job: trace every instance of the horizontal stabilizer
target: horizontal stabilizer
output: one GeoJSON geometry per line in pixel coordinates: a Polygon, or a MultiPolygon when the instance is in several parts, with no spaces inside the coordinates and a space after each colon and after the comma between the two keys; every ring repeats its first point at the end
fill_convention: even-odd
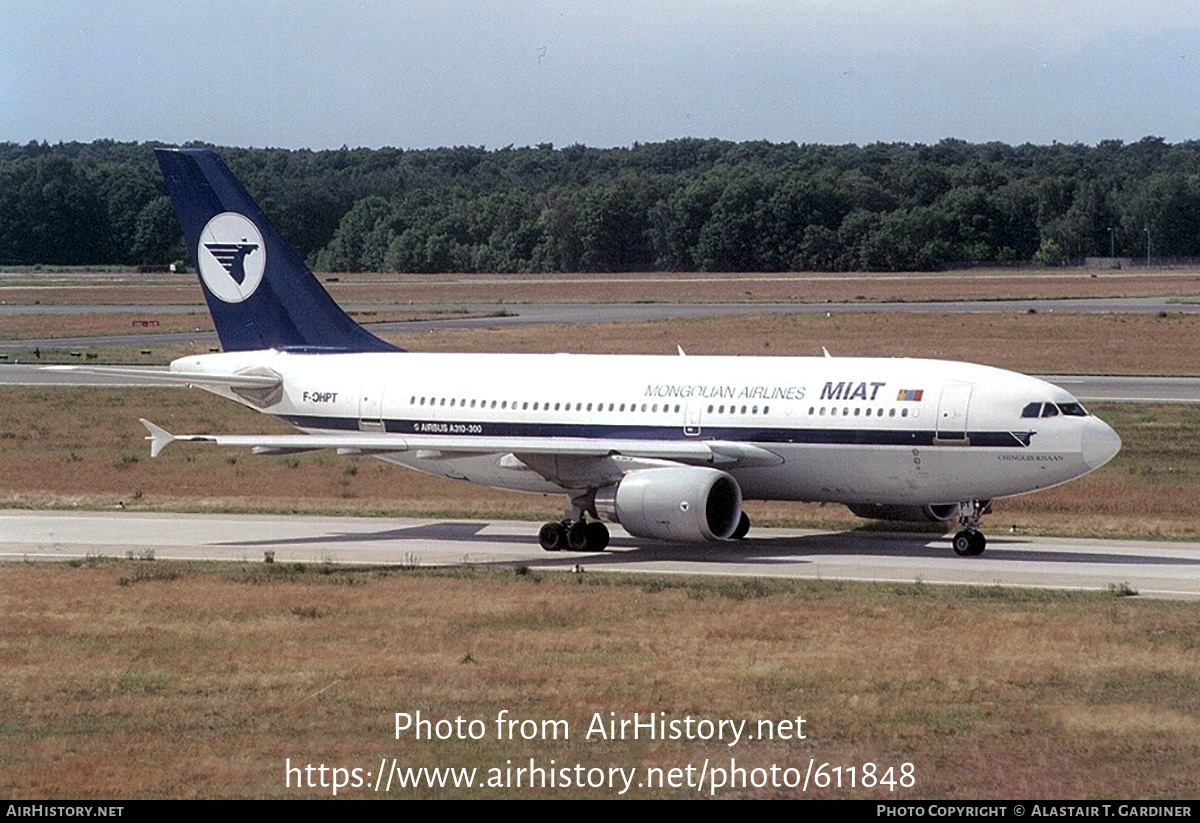
{"type": "Polygon", "coordinates": [[[220,374],[173,371],[165,369],[149,369],[133,367],[115,367],[58,365],[42,367],[48,371],[69,371],[83,374],[144,380],[160,383],[170,383],[182,386],[208,386],[250,389],[257,388],[272,388],[281,384],[279,376],[254,374],[220,374]]]}
{"type": "Polygon", "coordinates": [[[176,439],[170,433],[146,419],[139,420],[150,433],[146,439],[151,440],[151,454],[152,458],[158,456],[162,450],[172,443],[176,439]]]}

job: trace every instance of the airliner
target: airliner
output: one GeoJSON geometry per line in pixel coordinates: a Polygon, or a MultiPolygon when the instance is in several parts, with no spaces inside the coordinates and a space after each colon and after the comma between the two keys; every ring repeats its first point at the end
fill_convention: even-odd
{"type": "Polygon", "coordinates": [[[204,442],[278,455],[324,449],[377,458],[425,473],[503,489],[563,495],[564,517],[541,526],[537,540],[546,551],[602,551],[609,543],[608,521],[637,538],[687,542],[741,540],[751,527],[743,499],[844,503],[859,517],[893,520],[926,520],[959,524],[952,548],[963,557],[982,554],[986,541],[978,526],[994,500],[1066,483],[1106,464],[1121,448],[1118,435],[1064,390],[1042,380],[984,365],[917,359],[817,357],[638,356],[624,355],[415,353],[400,349],[359,326],[336,304],[215,153],[202,149],[159,149],[157,157],[224,351],[182,358],[170,363],[171,378],[254,408],[296,428],[299,433],[278,435],[173,434],[146,420],[152,457],[176,441],[204,442]]]}

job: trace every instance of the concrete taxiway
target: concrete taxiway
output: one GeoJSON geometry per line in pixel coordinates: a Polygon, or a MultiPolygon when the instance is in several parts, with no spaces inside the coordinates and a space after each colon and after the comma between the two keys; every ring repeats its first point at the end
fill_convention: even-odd
{"type": "Polygon", "coordinates": [[[1051,538],[992,533],[986,554],[971,559],[954,556],[948,536],[864,531],[839,532],[787,529],[756,529],[747,541],[676,546],[631,538],[615,526],[610,550],[603,553],[546,553],[536,545],[537,523],[509,521],[436,521],[415,519],[112,512],[60,512],[0,510],[0,561],[71,560],[90,556],[259,562],[271,551],[275,562],[502,566],[522,563],[545,569],[655,573],[673,573],[906,583],[1031,587],[1070,590],[1136,590],[1141,597],[1200,599],[1200,543],[1051,538]]]}

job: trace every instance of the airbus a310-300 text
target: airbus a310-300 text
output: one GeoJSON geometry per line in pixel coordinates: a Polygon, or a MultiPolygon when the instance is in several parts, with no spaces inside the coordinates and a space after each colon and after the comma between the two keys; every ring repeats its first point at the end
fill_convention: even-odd
{"type": "Polygon", "coordinates": [[[980,554],[986,545],[978,523],[994,499],[1063,484],[1105,464],[1120,450],[1120,438],[1065,390],[1035,378],[982,365],[915,359],[596,355],[449,354],[405,352],[361,328],[338,307],[217,156],[207,149],[158,150],[158,158],[224,352],[180,358],[170,365],[171,377],[257,409],[295,427],[301,433],[280,435],[174,435],[145,420],[154,457],[174,441],[204,441],[275,455],[327,448],[349,455],[367,455],[431,474],[504,489],[564,495],[565,517],[541,526],[538,540],[545,550],[603,550],[609,542],[606,520],[637,537],[684,542],[743,538],[751,525],[742,507],[743,499],[842,502],[858,515],[881,519],[959,521],[953,549],[961,555],[980,554]]]}

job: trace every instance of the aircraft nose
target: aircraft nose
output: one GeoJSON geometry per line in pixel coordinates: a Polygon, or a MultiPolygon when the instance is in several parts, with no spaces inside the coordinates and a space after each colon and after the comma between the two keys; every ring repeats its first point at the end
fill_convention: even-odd
{"type": "Polygon", "coordinates": [[[1081,445],[1083,460],[1092,469],[1098,469],[1112,459],[1120,450],[1122,442],[1118,434],[1107,424],[1100,420],[1093,418],[1083,432],[1081,445]]]}

